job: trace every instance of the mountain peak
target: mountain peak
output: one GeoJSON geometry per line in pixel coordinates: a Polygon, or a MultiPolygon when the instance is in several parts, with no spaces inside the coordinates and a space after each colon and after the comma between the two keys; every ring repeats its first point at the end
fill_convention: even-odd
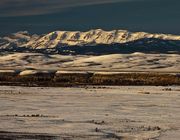
{"type": "Polygon", "coordinates": [[[53,48],[54,46],[62,44],[62,45],[65,44],[69,46],[73,46],[77,45],[79,46],[95,44],[110,44],[121,43],[125,43],[140,39],[145,38],[154,38],[166,40],[180,40],[180,36],[173,35],[157,34],[153,34],[142,32],[137,32],[133,33],[126,30],[119,30],[105,31],[101,29],[93,29],[95,30],[85,31],[87,32],[73,31],[55,31],[48,34],[47,34],[38,40],[37,42],[30,44],[28,45],[34,46],[37,48],[44,48],[42,47],[49,48],[53,48]]]}
{"type": "MultiPolygon", "coordinates": [[[[158,43],[162,44],[160,46],[164,43],[165,47],[168,41],[180,41],[180,36],[176,35],[166,34],[155,34],[143,32],[130,32],[126,30],[117,30],[107,31],[100,29],[92,29],[92,30],[81,32],[83,31],[54,31],[44,35],[39,36],[37,35],[32,35],[34,36],[29,35],[27,31],[18,32],[14,34],[0,39],[0,49],[4,48],[9,49],[7,48],[25,48],[37,50],[48,49],[53,49],[60,48],[65,46],[69,47],[74,46],[92,46],[103,45],[124,44],[125,46],[129,44],[133,45],[133,43],[133,42],[137,42],[134,45],[145,46],[145,47],[150,45],[149,44],[156,46],[160,44],[156,44],[158,43]],[[159,40],[158,42],[156,41],[159,40]],[[154,45],[153,43],[154,40],[154,45]],[[167,42],[162,42],[165,41],[167,42]],[[13,43],[13,47],[12,46],[13,43]]],[[[177,44],[175,44],[176,46],[177,48],[177,44]]]]}

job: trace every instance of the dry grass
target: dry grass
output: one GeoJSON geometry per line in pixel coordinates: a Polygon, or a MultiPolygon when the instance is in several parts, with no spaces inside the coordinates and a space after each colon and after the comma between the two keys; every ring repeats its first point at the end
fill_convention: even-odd
{"type": "Polygon", "coordinates": [[[0,74],[0,84],[3,85],[14,85],[35,86],[66,86],[87,85],[155,85],[159,86],[172,85],[180,85],[180,76],[177,74],[154,73],[152,73],[146,72],[148,73],[128,73],[108,74],[104,74],[84,73],[68,73],[54,74],[56,73],[39,74],[31,75],[21,76],[18,74],[10,74],[6,73],[0,74]]]}

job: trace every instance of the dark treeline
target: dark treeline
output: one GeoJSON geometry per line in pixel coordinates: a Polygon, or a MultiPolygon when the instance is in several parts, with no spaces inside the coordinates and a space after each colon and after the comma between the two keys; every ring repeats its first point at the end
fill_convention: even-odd
{"type": "Polygon", "coordinates": [[[89,85],[154,85],[158,86],[175,85],[180,85],[180,75],[176,74],[156,73],[152,73],[146,72],[148,73],[126,73],[110,74],[106,74],[96,73],[98,74],[90,73],[63,73],[59,74],[47,73],[40,73],[38,74],[21,76],[17,74],[18,75],[6,74],[0,74],[0,85],[7,85],[28,86],[68,86],[89,85]]]}

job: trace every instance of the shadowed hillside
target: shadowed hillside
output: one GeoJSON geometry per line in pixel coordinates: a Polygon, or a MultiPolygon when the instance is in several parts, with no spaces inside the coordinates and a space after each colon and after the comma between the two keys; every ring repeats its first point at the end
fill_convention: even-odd
{"type": "MultiPolygon", "coordinates": [[[[150,53],[180,53],[180,41],[170,40],[164,40],[153,38],[148,38],[144,39],[140,39],[135,41],[124,43],[119,43],[108,45],[102,44],[94,46],[83,46],[63,47],[64,48],[59,47],[58,46],[56,50],[53,51],[60,53],[61,54],[66,54],[70,53],[75,54],[92,54],[99,55],[106,54],[110,54],[125,53],[125,54],[137,52],[150,53]]],[[[42,49],[41,51],[43,51],[42,49]]]]}
{"type": "Polygon", "coordinates": [[[76,54],[84,55],[89,54],[94,55],[113,54],[123,53],[125,54],[137,52],[150,53],[174,53],[179,54],[180,50],[180,41],[178,40],[168,40],[153,38],[145,38],[125,43],[103,44],[92,45],[76,46],[78,45],[72,46],[68,46],[65,44],[60,44],[53,48],[41,48],[43,49],[28,47],[18,47],[17,44],[13,43],[11,43],[11,47],[1,48],[0,49],[3,52],[31,52],[36,53],[55,54],[76,54]]]}

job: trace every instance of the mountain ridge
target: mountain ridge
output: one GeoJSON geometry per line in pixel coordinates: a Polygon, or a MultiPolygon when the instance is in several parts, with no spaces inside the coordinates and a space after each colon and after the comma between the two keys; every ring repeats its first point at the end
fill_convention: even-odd
{"type": "MultiPolygon", "coordinates": [[[[155,34],[143,32],[130,32],[126,30],[119,30],[105,31],[101,29],[93,29],[95,30],[90,30],[85,32],[77,31],[56,31],[43,35],[31,35],[26,31],[21,31],[5,37],[1,37],[0,40],[0,50],[23,52],[26,51],[30,51],[31,53],[32,49],[34,52],[39,51],[50,53],[61,53],[65,52],[72,53],[71,49],[75,47],[79,49],[85,49],[88,47],[94,49],[95,46],[103,46],[111,48],[109,47],[115,47],[110,49],[120,49],[124,49],[123,46],[125,46],[127,50],[131,51],[131,50],[133,46],[138,48],[142,47],[150,49],[153,47],[155,49],[151,51],[156,51],[156,47],[162,47],[162,51],[163,50],[165,45],[165,47],[168,52],[168,46],[170,49],[170,51],[180,51],[180,35],[164,34],[155,34]]],[[[89,50],[90,53],[94,50],[89,50]]],[[[108,49],[107,52],[105,53],[108,53],[108,49]]]]}

